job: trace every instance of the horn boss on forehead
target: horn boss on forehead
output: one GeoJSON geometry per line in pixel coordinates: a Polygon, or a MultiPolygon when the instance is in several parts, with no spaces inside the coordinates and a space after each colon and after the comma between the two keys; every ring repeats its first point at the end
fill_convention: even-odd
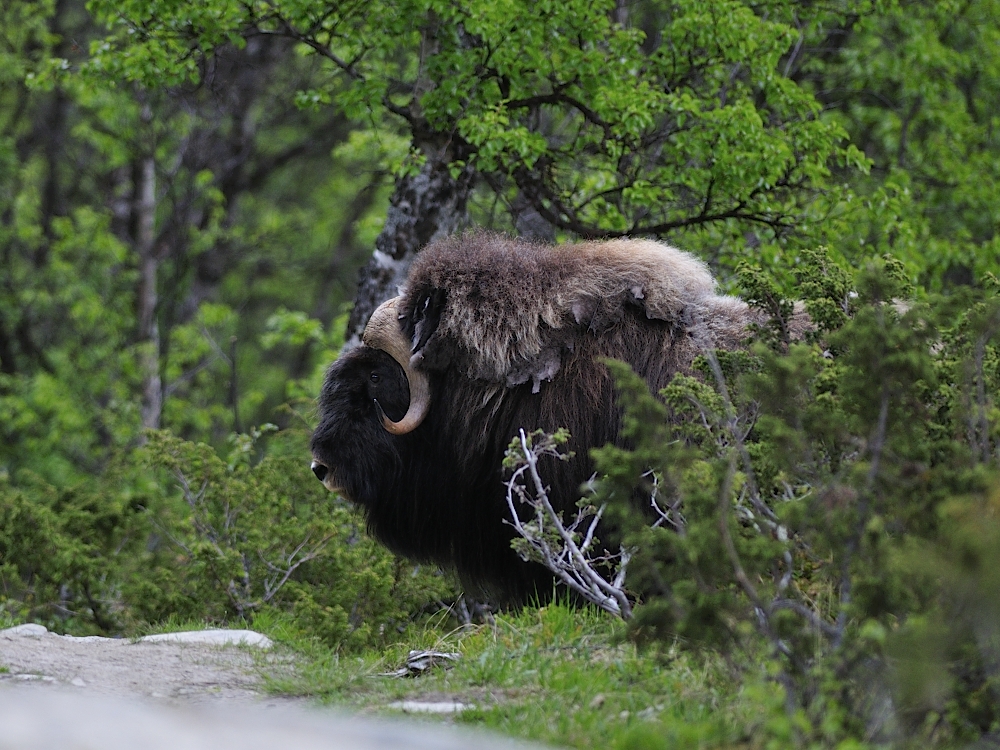
{"type": "Polygon", "coordinates": [[[552,594],[552,576],[540,565],[522,561],[512,549],[501,463],[506,448],[519,429],[553,431],[563,426],[571,432],[572,459],[543,467],[555,510],[575,511],[580,485],[592,475],[589,448],[621,441],[614,383],[601,360],[608,357],[626,361],[658,393],[678,371],[687,373],[706,338],[722,349],[741,346],[749,323],[763,321],[763,315],[736,298],[718,295],[708,267],[692,256],[660,243],[643,240],[620,240],[551,247],[483,232],[452,237],[429,245],[413,262],[403,294],[378,308],[364,334],[363,345],[344,355],[331,369],[320,400],[320,423],[312,442],[314,460],[334,478],[325,480],[363,508],[373,533],[398,553],[455,568],[475,594],[513,603],[552,594]]]}

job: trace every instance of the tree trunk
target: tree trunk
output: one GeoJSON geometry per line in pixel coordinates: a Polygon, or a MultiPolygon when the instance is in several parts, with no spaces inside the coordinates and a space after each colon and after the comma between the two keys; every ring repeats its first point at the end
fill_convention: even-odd
{"type": "Polygon", "coordinates": [[[466,165],[454,177],[449,165],[458,160],[468,160],[463,147],[456,139],[442,137],[416,144],[426,159],[418,173],[397,178],[390,202],[385,224],[376,241],[372,258],[360,273],[358,291],[348,325],[348,347],[356,346],[372,312],[382,302],[396,295],[417,252],[430,242],[447,236],[460,228],[465,219],[467,202],[473,184],[474,170],[466,165]]]}
{"type": "MultiPolygon", "coordinates": [[[[160,340],[156,311],[158,299],[157,286],[157,274],[160,261],[157,255],[155,244],[156,180],[154,146],[150,142],[147,153],[140,160],[134,194],[136,223],[135,235],[140,274],[138,298],[139,338],[141,346],[140,365],[143,376],[141,417],[143,428],[155,429],[159,427],[162,409],[162,387],[159,362],[160,340]]],[[[144,125],[148,126],[152,120],[152,108],[147,103],[143,105],[141,116],[144,125]]]]}

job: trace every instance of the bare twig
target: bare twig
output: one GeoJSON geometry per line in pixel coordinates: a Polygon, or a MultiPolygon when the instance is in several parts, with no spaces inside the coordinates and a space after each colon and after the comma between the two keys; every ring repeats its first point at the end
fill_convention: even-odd
{"type": "Polygon", "coordinates": [[[761,498],[749,453],[746,446],[743,432],[739,428],[738,415],[731,399],[726,381],[714,349],[714,342],[703,322],[696,327],[696,337],[712,372],[726,411],[727,429],[740,456],[745,474],[751,505],[772,532],[778,533],[780,521],[771,509],[761,498]]]}
{"type": "Polygon", "coordinates": [[[680,534],[684,534],[686,522],[684,516],[680,511],[681,501],[679,497],[665,507],[661,507],[658,501],[659,493],[659,477],[652,469],[642,475],[643,478],[652,478],[652,487],[650,493],[650,504],[652,509],[657,516],[657,520],[652,524],[652,528],[657,528],[666,523],[680,534]]]}
{"type": "Polygon", "coordinates": [[[595,542],[595,533],[605,508],[581,508],[568,526],[551,505],[547,490],[538,472],[537,461],[540,455],[560,456],[553,443],[542,440],[532,447],[524,431],[519,430],[518,464],[507,483],[507,501],[511,517],[509,523],[521,537],[526,548],[518,551],[526,559],[536,559],[556,575],[557,579],[586,600],[624,619],[629,619],[632,614],[631,604],[624,590],[624,582],[631,551],[621,547],[619,553],[593,556],[590,551],[595,542]],[[522,522],[517,513],[514,499],[533,508],[535,517],[529,522],[522,522]],[[614,566],[616,574],[610,582],[596,570],[597,565],[614,566]],[[523,483],[528,476],[535,491],[529,492],[523,483]]]}
{"type": "Polygon", "coordinates": [[[296,559],[296,557],[310,541],[308,535],[287,557],[285,561],[287,567],[283,569],[266,559],[259,550],[257,554],[268,569],[277,575],[273,577],[269,577],[264,583],[264,595],[262,601],[267,604],[284,585],[298,568],[305,563],[318,557],[323,551],[335,534],[329,534],[315,543],[310,550],[296,559]],[[279,574],[281,580],[275,580],[279,574]]]}
{"type": "Polygon", "coordinates": [[[848,541],[842,563],[840,586],[840,609],[836,623],[836,634],[834,638],[834,646],[839,647],[843,640],[847,623],[847,611],[852,599],[852,582],[850,574],[850,567],[854,556],[858,551],[864,529],[867,524],[871,503],[871,496],[880,467],[881,459],[885,445],[890,398],[890,391],[888,382],[883,382],[881,390],[879,413],[874,433],[870,441],[871,461],[866,477],[864,488],[859,498],[857,522],[851,537],[848,541]]]}

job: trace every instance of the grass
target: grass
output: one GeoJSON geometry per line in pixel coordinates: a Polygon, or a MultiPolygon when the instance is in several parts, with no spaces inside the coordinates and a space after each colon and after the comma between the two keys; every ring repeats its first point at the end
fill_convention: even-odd
{"type": "MultiPolygon", "coordinates": [[[[780,691],[774,683],[744,670],[744,681],[734,678],[735,670],[716,654],[700,656],[673,646],[642,652],[622,637],[622,622],[604,612],[557,603],[496,616],[494,624],[451,629],[445,616],[432,618],[384,641],[388,644],[356,654],[343,654],[308,635],[290,614],[269,608],[257,613],[250,628],[268,635],[278,646],[268,652],[246,646],[268,691],[277,694],[309,697],[356,713],[398,715],[389,705],[400,700],[455,701],[476,706],[457,715],[425,716],[426,721],[450,722],[485,728],[507,735],[566,747],[620,750],[654,750],[704,748],[757,748],[781,735],[780,725],[785,719],[780,691]],[[462,656],[452,668],[437,667],[414,679],[383,676],[403,666],[411,649],[457,652],[462,656]]],[[[130,636],[205,629],[205,621],[175,619],[144,628],[130,636]]],[[[0,625],[15,624],[12,618],[0,616],[0,625]]],[[[230,622],[228,628],[249,627],[244,622],[230,622]]]]}
{"type": "Polygon", "coordinates": [[[8,612],[0,608],[0,630],[1,630],[16,626],[23,623],[23,620],[16,618],[8,612]]]}
{"type": "MultiPolygon", "coordinates": [[[[131,636],[135,639],[148,635],[214,629],[221,626],[208,623],[203,620],[194,618],[184,619],[172,616],[168,619],[154,624],[142,624],[131,636]]],[[[243,628],[242,624],[234,624],[233,629],[243,628]]]]}
{"type": "Polygon", "coordinates": [[[436,719],[480,726],[509,735],[578,748],[618,748],[636,750],[647,748],[752,747],[753,730],[770,716],[760,712],[761,705],[781,706],[769,695],[757,695],[748,702],[721,660],[698,657],[676,650],[642,653],[620,638],[620,622],[604,613],[557,604],[496,617],[495,627],[485,625],[445,632],[431,624],[406,634],[401,642],[384,650],[353,656],[340,655],[295,633],[293,624],[278,617],[255,621],[255,627],[297,653],[297,669],[275,672],[273,659],[260,662],[268,689],[275,693],[312,696],[348,709],[368,713],[390,713],[389,704],[401,700],[453,700],[477,706],[456,716],[436,719]],[[379,676],[402,665],[410,648],[460,652],[463,656],[453,669],[437,668],[415,679],[379,676]]]}

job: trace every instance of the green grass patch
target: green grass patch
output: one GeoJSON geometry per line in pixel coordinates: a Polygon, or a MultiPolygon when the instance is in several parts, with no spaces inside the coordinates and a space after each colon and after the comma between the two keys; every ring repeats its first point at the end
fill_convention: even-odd
{"type": "Polygon", "coordinates": [[[296,633],[293,622],[255,622],[256,627],[296,653],[296,668],[274,672],[274,660],[260,657],[268,689],[276,693],[313,696],[354,711],[393,713],[388,704],[401,700],[454,701],[476,705],[476,709],[438,719],[490,728],[505,734],[577,748],[649,748],[752,747],[756,728],[777,709],[771,690],[757,691],[750,700],[721,659],[703,658],[671,648],[642,652],[621,639],[620,622],[602,612],[557,604],[496,617],[495,625],[482,625],[444,632],[441,620],[410,629],[395,645],[381,651],[344,656],[296,633]],[[451,670],[440,667],[413,679],[381,676],[403,665],[409,649],[429,649],[461,653],[461,659],[451,670]]]}
{"type": "Polygon", "coordinates": [[[8,611],[0,607],[0,630],[11,628],[23,623],[24,620],[17,618],[8,611]]]}
{"type": "Polygon", "coordinates": [[[205,630],[221,628],[234,629],[249,629],[244,623],[236,622],[224,625],[209,623],[202,619],[171,616],[167,619],[156,623],[142,623],[129,635],[135,639],[150,635],[205,630]]]}

